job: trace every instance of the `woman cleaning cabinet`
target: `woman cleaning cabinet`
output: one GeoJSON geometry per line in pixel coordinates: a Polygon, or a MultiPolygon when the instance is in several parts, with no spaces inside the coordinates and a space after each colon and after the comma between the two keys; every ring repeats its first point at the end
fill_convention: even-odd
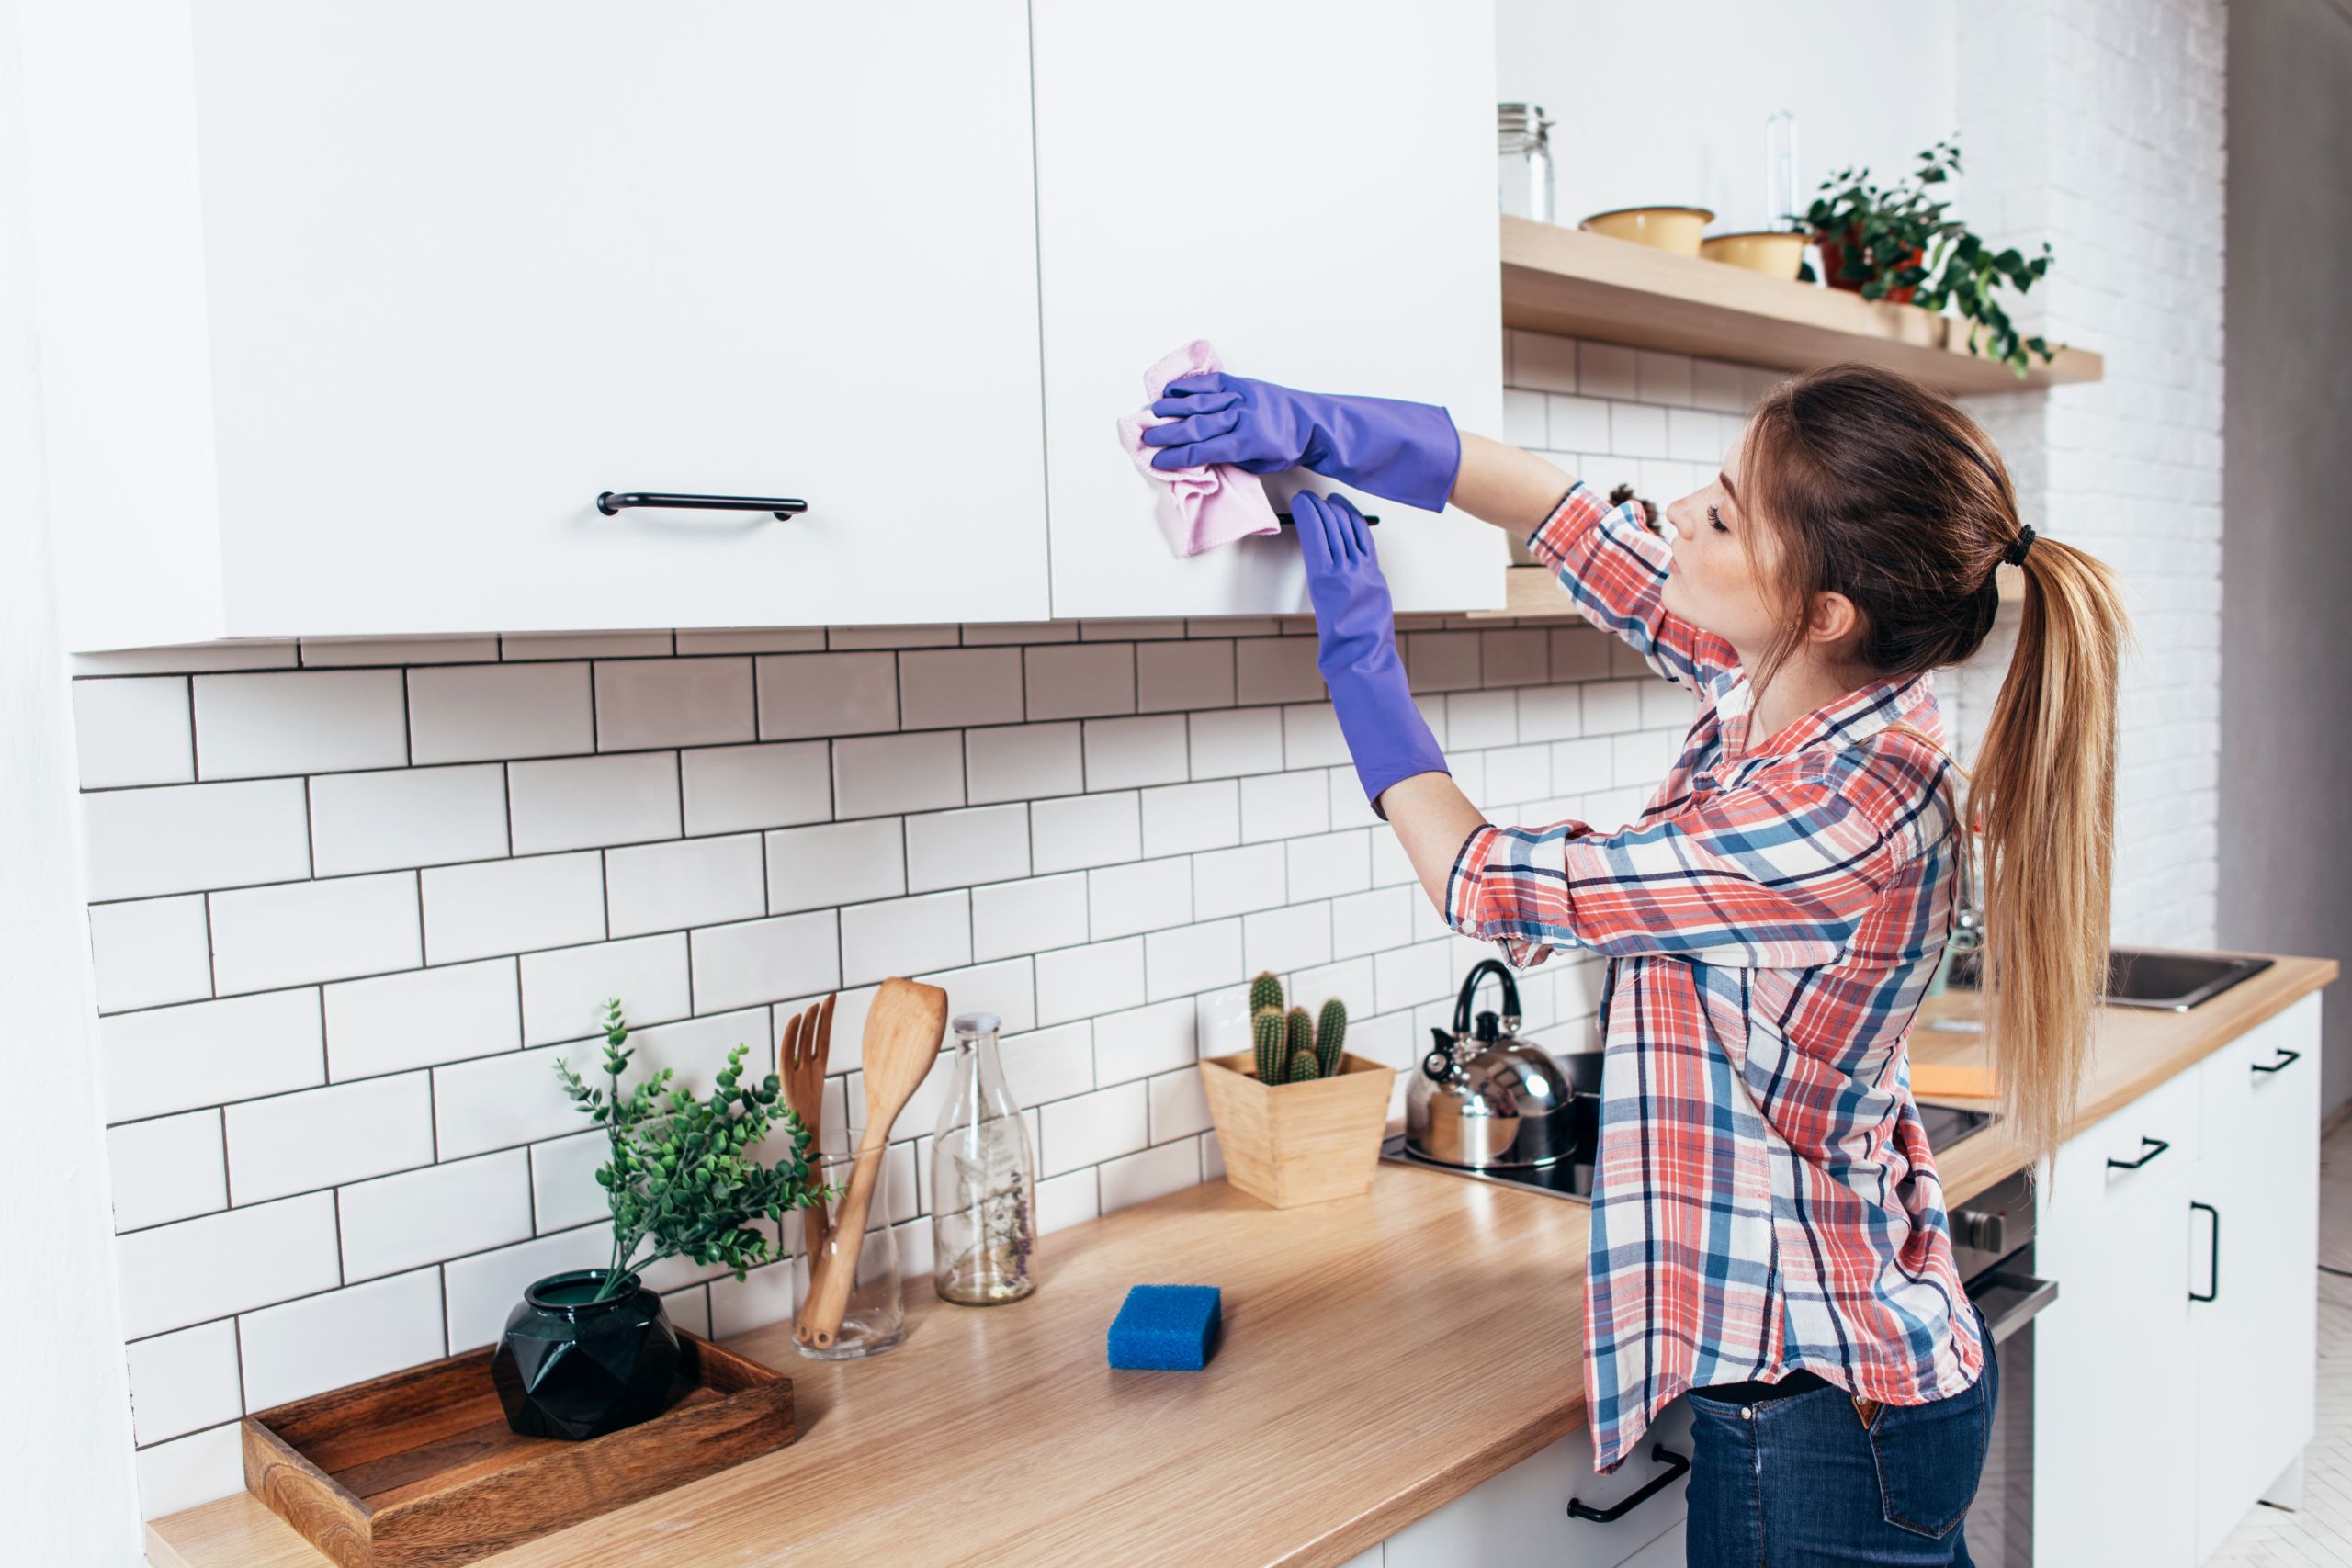
{"type": "Polygon", "coordinates": [[[1635,823],[1609,833],[1578,822],[1498,827],[1462,794],[1410,696],[1370,531],[1345,498],[1294,498],[1327,684],[1363,786],[1451,926],[1528,964],[1562,947],[1606,954],[1603,1105],[1586,1287],[1586,1386],[1598,1468],[1614,1469],[1666,1404],[1688,1393],[1695,1416],[1688,1542],[1691,1564],[1968,1563],[1963,1517],[1976,1489],[1998,1382],[1984,1327],[1956,1277],[1942,1192],[1908,1088],[1907,1031],[1945,943],[1962,821],[1981,832],[1988,886],[1990,1021],[2010,1127],[2030,1152],[2047,1152],[2072,1109],[2106,962],[2120,603],[2100,561],[2021,525],[2007,472],[1982,430],[1949,401],[1897,374],[1842,365],[1785,381],[1757,408],[1713,483],[1667,507],[1670,544],[1541,457],[1456,429],[1442,408],[1317,395],[1220,372],[1178,379],[1153,406],[1159,468],[1227,462],[1259,473],[1302,466],[1371,493],[1432,509],[1448,504],[1525,536],[1587,619],[1623,638],[1700,705],[1681,756],[1635,823]],[[2020,637],[1970,778],[1950,758],[1928,672],[1973,654],[1993,626],[2001,563],[2021,565],[2028,584],[2020,637]]]}

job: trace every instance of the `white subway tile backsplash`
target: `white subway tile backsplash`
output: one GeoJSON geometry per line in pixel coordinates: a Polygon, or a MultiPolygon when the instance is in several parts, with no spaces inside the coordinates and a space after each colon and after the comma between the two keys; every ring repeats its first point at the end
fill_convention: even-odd
{"type": "Polygon", "coordinates": [[[1455,986],[1450,943],[1444,940],[1436,940],[1379,953],[1374,959],[1375,1009],[1385,1013],[1439,999],[1452,993],[1455,986]]]}
{"type": "Polygon", "coordinates": [[[1274,707],[1255,707],[1193,714],[1189,716],[1191,777],[1201,780],[1281,770],[1283,764],[1282,711],[1274,707]]]}
{"type": "Polygon", "coordinates": [[[1094,1089],[1091,1021],[1080,1021],[1001,1038],[1001,1061],[1012,1093],[1023,1107],[1033,1107],[1094,1089]]]}
{"type": "Polygon", "coordinates": [[[441,1358],[445,1349],[443,1306],[438,1271],[426,1269],[243,1314],[238,1325],[247,1407],[262,1409],[441,1358]]]}
{"type": "Polygon", "coordinates": [[[1606,735],[1640,728],[1643,682],[1628,679],[1597,682],[1586,686],[1583,691],[1584,726],[1587,735],[1606,735]]]}
{"type": "Polygon", "coordinates": [[[1285,766],[1294,769],[1320,767],[1347,762],[1351,756],[1330,703],[1287,705],[1283,710],[1285,766]]]}
{"type": "Polygon", "coordinates": [[[953,647],[959,643],[959,628],[953,625],[867,625],[828,627],[828,646],[835,649],[906,649],[953,647]]]}
{"type": "Polygon", "coordinates": [[[833,744],[835,814],[842,818],[939,809],[965,805],[962,733],[954,729],[836,740],[833,744]]]}
{"type": "Polygon", "coordinates": [[[1322,835],[1294,838],[1287,842],[1289,897],[1302,902],[1363,891],[1370,886],[1370,833],[1361,829],[1322,835]]]}
{"type": "Polygon", "coordinates": [[[1198,1068],[1189,1066],[1182,1069],[1157,1076],[1148,1080],[1150,1136],[1155,1146],[1208,1131],[1213,1123],[1198,1068]]]}
{"type": "Polygon", "coordinates": [[[1192,919],[1192,863],[1182,857],[1139,862],[1090,872],[1090,933],[1094,940],[1102,940],[1184,924],[1192,919]]]}
{"type": "MultiPolygon", "coordinates": [[[[354,1283],[527,1238],[534,1233],[529,1162],[526,1150],[511,1149],[343,1186],[336,1193],[344,1277],[354,1283]]],[[[587,1135],[601,1145],[601,1134],[587,1135]]]]}
{"type": "Polygon", "coordinates": [[[757,738],[752,660],[745,656],[621,660],[596,663],[594,674],[598,750],[611,751],[751,741],[757,738]]]}
{"type": "Polygon", "coordinates": [[[1086,872],[1070,873],[975,887],[971,892],[975,960],[985,961],[1018,953],[1038,952],[1081,943],[1089,940],[1089,890],[1086,872]]]}
{"type": "Polygon", "coordinates": [[[1142,1008],[1098,1016],[1093,1021],[1093,1079],[1097,1085],[1108,1086],[1191,1067],[1199,1055],[1197,1009],[1188,995],[1142,1008]]]}
{"type": "Polygon", "coordinates": [[[1135,649],[1138,711],[1142,713],[1184,712],[1228,707],[1236,701],[1236,644],[1222,639],[1139,643],[1135,649]]]}
{"type": "Polygon", "coordinates": [[[1419,891],[1405,887],[1385,887],[1331,900],[1333,957],[1343,958],[1373,953],[1401,945],[1411,940],[1413,905],[1419,891]]]}
{"type": "Polygon", "coordinates": [[[140,1450],[136,1459],[141,1518],[153,1519],[238,1492],[243,1486],[241,1427],[232,1423],[140,1450]]]}
{"type": "Polygon", "coordinates": [[[1571,393],[1577,387],[1577,343],[1575,339],[1514,329],[1508,333],[1510,360],[1510,383],[1515,387],[1571,393]]]}
{"type": "Polygon", "coordinates": [[[1480,665],[1481,638],[1479,632],[1411,632],[1403,637],[1403,651],[1412,688],[1416,693],[1475,690],[1481,684],[1480,665]]]}
{"type": "Polygon", "coordinates": [[[674,651],[673,635],[665,629],[596,633],[561,632],[507,634],[502,637],[502,658],[510,660],[565,660],[607,658],[654,658],[674,651]]]}
{"type": "Polygon", "coordinates": [[[655,751],[511,763],[507,769],[514,852],[519,855],[670,839],[682,833],[678,755],[673,752],[655,751]]]}
{"type": "Polygon", "coordinates": [[[1485,797],[1498,804],[1516,804],[1540,800],[1552,793],[1551,750],[1546,744],[1532,744],[1491,750],[1486,755],[1485,797]]]}
{"type": "Polygon", "coordinates": [[[1080,792],[1084,787],[1080,724],[1066,722],[970,729],[964,734],[968,795],[972,804],[1020,801],[1080,792]]]}
{"type": "Polygon", "coordinates": [[[413,871],[223,892],[211,896],[210,917],[217,989],[225,996],[415,967],[424,962],[417,875],[413,871]]]}
{"type": "MultiPolygon", "coordinates": [[[[1100,791],[1183,782],[1189,773],[1187,729],[1184,716],[1173,714],[1143,717],[1088,720],[1085,724],[1085,769],[1088,790],[1100,791]]],[[[1186,644],[1164,645],[1182,649],[1186,644]]]]}
{"type": "MultiPolygon", "coordinates": [[[[1611,649],[1617,646],[1616,639],[1587,626],[1555,627],[1551,633],[1551,679],[1555,682],[1583,682],[1605,678],[1610,670],[1611,649]]],[[[1586,688],[1576,687],[1580,694],[1586,688]]]]}
{"type": "Polygon", "coordinates": [[[98,1011],[107,1013],[206,998],[212,992],[211,959],[206,899],[199,894],[96,906],[88,910],[98,1011]]]}
{"type": "Polygon", "coordinates": [[[1600,453],[1610,449],[1609,403],[1593,398],[1555,394],[1547,398],[1551,447],[1557,451],[1600,453]]]}
{"type": "Polygon", "coordinates": [[[1688,355],[1643,349],[1636,354],[1636,394],[1648,402],[1666,405],[1689,405],[1693,399],[1693,362],[1688,355]]]}
{"type": "Polygon", "coordinates": [[[119,1233],[220,1210],[228,1201],[220,1111],[208,1109],[121,1124],[109,1129],[107,1135],[115,1227],[119,1233]]]}
{"type": "Polygon", "coordinates": [[[135,1441],[151,1445],[239,1417],[243,1410],[235,1323],[226,1319],[134,1342],[127,1348],[135,1441]]]}
{"type": "Polygon", "coordinates": [[[450,1261],[443,1269],[447,1314],[446,1349],[452,1355],[493,1343],[503,1330],[505,1317],[525,1289],[539,1278],[571,1269],[607,1266],[611,1246],[608,1225],[589,1224],[514,1246],[450,1261]]]}
{"type": "Polygon", "coordinates": [[[1150,932],[1146,938],[1147,998],[1154,1002],[1228,984],[1241,976],[1242,927],[1238,918],[1150,932]]]}
{"type": "Polygon", "coordinates": [[[901,728],[920,729],[1020,723],[1023,717],[1023,653],[1018,647],[907,651],[898,656],[901,728]]]}
{"type": "Polygon", "coordinates": [[[1580,342],[1577,345],[1578,374],[1577,390],[1590,398],[1632,400],[1638,397],[1636,352],[1622,345],[1580,342]]]}
{"type": "Polygon", "coordinates": [[[1238,913],[1277,907],[1288,901],[1286,853],[1282,843],[1271,842],[1198,853],[1191,857],[1193,884],[1193,908],[1197,918],[1204,920],[1238,913]]]}
{"type": "Polygon", "coordinates": [[[230,1197],[243,1205],[426,1165],[435,1158],[429,1077],[421,1071],[249,1100],[225,1108],[230,1197]]]}
{"type": "Polygon", "coordinates": [[[319,993],[311,987],[283,992],[152,1010],[102,1020],[99,1028],[107,1118],[118,1122],[307,1087],[324,1081],[319,993]]]}
{"type": "Polygon", "coordinates": [[[184,676],[77,681],[73,688],[79,777],[83,789],[188,783],[195,778],[189,683],[184,676]]]}
{"type": "Polygon", "coordinates": [[[1041,1178],[1056,1176],[1148,1147],[1148,1090],[1140,1079],[1053,1102],[1041,1108],[1042,1146],[1039,1152],[1041,1178]]]}
{"type": "Polygon", "coordinates": [[[919,892],[1024,877],[1030,871],[1029,812],[1018,803],[908,817],[905,820],[908,889],[919,892]]]}
{"type": "Polygon", "coordinates": [[[884,818],[770,832],[766,837],[769,911],[782,913],[899,896],[906,891],[906,870],[900,818],[884,818]]]}
{"type": "Polygon", "coordinates": [[[830,747],[821,740],[687,750],[680,754],[684,831],[691,836],[785,827],[826,820],[831,814],[830,747]]]}
{"type": "Polygon", "coordinates": [[[605,935],[603,861],[598,853],[583,852],[424,870],[420,875],[427,962],[437,964],[599,940],[605,935]]]}
{"type": "Polygon", "coordinates": [[[397,669],[200,675],[192,680],[198,773],[206,781],[406,765],[409,761],[403,682],[397,669]]]}
{"type": "Polygon", "coordinates": [[[1548,446],[1544,395],[1530,389],[1509,389],[1504,393],[1503,440],[1523,447],[1541,448],[1548,446]]]}
{"type": "Polygon", "coordinates": [[[494,636],[467,637],[434,637],[415,636],[376,638],[304,638],[300,644],[300,664],[306,668],[343,668],[495,662],[500,657],[499,639],[494,636]]]}
{"type": "Polygon", "coordinates": [[[1326,831],[1329,824],[1329,789],[1321,773],[1291,773],[1247,777],[1239,781],[1240,834],[1244,842],[1258,842],[1326,831]]]}
{"type": "Polygon", "coordinates": [[[1313,637],[1251,638],[1236,644],[1236,686],[1238,701],[1246,705],[1321,701],[1326,695],[1324,682],[1317,667],[1317,641],[1313,637]]]}
{"type": "Polygon", "coordinates": [[[294,668],[299,662],[299,645],[290,639],[259,639],[229,642],[67,654],[68,668],[75,677],[139,675],[225,671],[294,668]]]}
{"type": "Polygon", "coordinates": [[[1708,359],[1696,359],[1692,366],[1692,402],[1696,407],[1743,415],[1749,405],[1743,367],[1708,359]]]}
{"type": "Polygon", "coordinates": [[[238,783],[178,785],[85,795],[82,799],[87,891],[93,902],[238,886],[300,878],[310,874],[310,848],[304,784],[300,779],[272,779],[238,783]]]}
{"type": "Polygon", "coordinates": [[[1316,902],[1244,916],[1244,965],[1250,974],[1266,971],[1282,974],[1330,961],[1330,912],[1328,905],[1316,902]]]}
{"type": "Polygon", "coordinates": [[[416,764],[542,757],[590,752],[596,746],[590,667],[587,663],[548,663],[507,666],[481,665],[410,670],[407,679],[412,761],[416,764]]]}
{"type": "Polygon", "coordinates": [[[310,785],[314,874],[326,876],[487,859],[506,855],[509,846],[504,769],[494,763],[331,774],[312,779],[310,785]]]}
{"type": "Polygon", "coordinates": [[[1050,1179],[1041,1179],[1037,1187],[1036,1226],[1042,1235],[1099,1216],[1096,1168],[1089,1167],[1050,1179]]]}
{"type": "Polygon", "coordinates": [[[1026,716],[1034,721],[1135,713],[1136,701],[1133,647],[1125,644],[1086,645],[1025,648],[1026,716]]]}
{"type": "MultiPolygon", "coordinates": [[[[950,1018],[971,1011],[997,1015],[1001,1032],[1019,1034],[1035,1028],[1034,961],[1025,957],[923,974],[919,977],[948,991],[950,1018]]],[[[937,1107],[934,1103],[929,1115],[902,1124],[902,1132],[935,1125],[937,1107]]],[[[937,1071],[933,1076],[944,1093],[948,1074],[937,1071]]]]}
{"type": "Polygon", "coordinates": [[[838,986],[841,977],[837,918],[831,909],[712,927],[691,932],[693,999],[697,1010],[727,1010],[819,994],[838,986]]]}
{"type": "Polygon", "coordinates": [[[434,1106],[438,1158],[447,1162],[577,1132],[587,1122],[560,1092],[553,1064],[561,1056],[583,1073],[601,1066],[601,1036],[594,1055],[585,1048],[526,1050],[434,1068],[434,1106]]]}
{"type": "Polygon", "coordinates": [[[1524,741],[1545,741],[1575,738],[1582,732],[1582,705],[1577,687],[1545,686],[1522,689],[1516,693],[1515,728],[1518,739],[1524,741]]]}
{"type": "Polygon", "coordinates": [[[1144,942],[1140,937],[1131,937],[1038,953],[1035,959],[1038,1022],[1042,1027],[1138,1006],[1145,1000],[1144,942]]]}
{"type": "Polygon", "coordinates": [[[858,986],[888,977],[965,965],[971,961],[971,926],[968,894],[960,890],[854,906],[840,911],[842,983],[858,986]]]}
{"type": "Polygon", "coordinates": [[[1154,1147],[1125,1157],[1107,1159],[1102,1164],[1099,1179],[1102,1212],[1108,1213],[1196,1184],[1200,1179],[1197,1141],[1186,1139],[1154,1147]]]}
{"type": "Polygon", "coordinates": [[[586,1132],[534,1145],[528,1152],[531,1201],[537,1231],[543,1235],[600,1221],[609,1214],[608,1200],[594,1179],[594,1172],[609,1156],[609,1142],[602,1133],[586,1132]]]}
{"type": "Polygon", "coordinates": [[[1144,790],[1140,795],[1141,852],[1155,858],[1236,845],[1240,839],[1239,787],[1229,779],[1144,790]]]}
{"type": "Polygon", "coordinates": [[[1031,806],[1033,869],[1041,874],[1103,865],[1138,858],[1143,852],[1137,793],[1129,791],[1035,801],[1031,806]]]}
{"type": "Polygon", "coordinates": [[[766,740],[792,739],[885,731],[898,728],[897,658],[888,651],[775,655],[756,660],[758,737],[766,740]]]}
{"type": "Polygon", "coordinates": [[[752,919],[765,912],[766,893],[762,837],[752,833],[719,838],[696,839],[609,851],[605,857],[608,930],[614,938],[752,919]]]}
{"type": "Polygon", "coordinates": [[[329,1289],[339,1284],[333,1194],[321,1192],[230,1211],[122,1235],[116,1242],[118,1280],[126,1338],[134,1339],[329,1289]]]}
{"type": "Polygon", "coordinates": [[[524,1037],[526,1046],[578,1039],[601,1030],[600,1014],[606,1000],[618,998],[633,1028],[681,1018],[691,1014],[687,935],[682,931],[525,954],[520,963],[524,1037]]]}

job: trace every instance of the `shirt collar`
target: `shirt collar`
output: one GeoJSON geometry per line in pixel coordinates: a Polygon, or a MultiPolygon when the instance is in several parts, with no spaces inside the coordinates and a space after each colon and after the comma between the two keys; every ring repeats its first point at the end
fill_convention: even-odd
{"type": "Polygon", "coordinates": [[[1877,680],[1797,717],[1754,749],[1748,745],[1754,692],[1744,674],[1717,702],[1724,756],[1737,761],[1751,755],[1783,756],[1823,743],[1842,748],[1863,741],[1894,723],[1910,717],[1930,696],[1926,674],[1877,680]]]}

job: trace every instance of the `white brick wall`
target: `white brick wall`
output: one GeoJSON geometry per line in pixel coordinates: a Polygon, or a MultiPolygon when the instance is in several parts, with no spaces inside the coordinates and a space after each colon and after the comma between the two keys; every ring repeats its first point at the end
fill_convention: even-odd
{"type": "MultiPolygon", "coordinates": [[[[1961,211],[1985,232],[2022,245],[2050,241],[2056,261],[2020,317],[2055,341],[2076,341],[2105,355],[2101,383],[1978,400],[1975,406],[2014,469],[2028,522],[2096,552],[2120,571],[2136,624],[2138,652],[2127,666],[2121,699],[2114,931],[2117,941],[2205,947],[2215,942],[2219,763],[2224,73],[2222,0],[1993,0],[1958,11],[1959,113],[1969,172],[1961,211]]],[[[2002,637],[1948,688],[1963,743],[1973,746],[2010,644],[2002,637]]]]}

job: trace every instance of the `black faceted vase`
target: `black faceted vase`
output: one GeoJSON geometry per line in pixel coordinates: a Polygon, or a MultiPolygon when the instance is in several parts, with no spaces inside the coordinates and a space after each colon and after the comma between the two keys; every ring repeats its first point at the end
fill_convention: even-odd
{"type": "Polygon", "coordinates": [[[601,1302],[593,1300],[609,1271],[590,1269],[554,1275],[533,1283],[510,1315],[491,1367],[509,1426],[517,1434],[582,1441],[644,1421],[666,1409],[681,1348],[660,1298],[631,1275],[612,1296],[601,1302]]]}

